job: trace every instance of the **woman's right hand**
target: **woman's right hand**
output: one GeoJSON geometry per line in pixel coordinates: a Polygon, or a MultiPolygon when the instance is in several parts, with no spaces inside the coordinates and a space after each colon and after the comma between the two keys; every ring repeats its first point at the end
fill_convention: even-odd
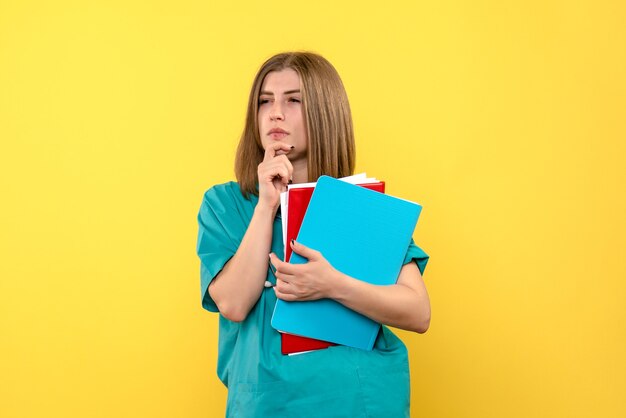
{"type": "Polygon", "coordinates": [[[259,195],[259,205],[275,211],[280,203],[280,193],[286,191],[288,185],[293,173],[293,167],[286,155],[293,149],[291,145],[278,141],[269,145],[265,150],[264,160],[258,165],[259,195]]]}

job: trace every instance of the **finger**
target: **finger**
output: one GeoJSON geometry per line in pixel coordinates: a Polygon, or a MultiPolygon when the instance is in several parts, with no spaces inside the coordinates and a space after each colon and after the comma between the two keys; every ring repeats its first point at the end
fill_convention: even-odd
{"type": "Polygon", "coordinates": [[[285,153],[289,153],[294,147],[283,142],[277,141],[270,144],[266,147],[264,157],[264,161],[268,161],[276,156],[279,149],[285,153]]]}
{"type": "Polygon", "coordinates": [[[283,273],[279,271],[278,270],[275,274],[275,277],[280,280],[287,283],[292,284],[296,281],[296,276],[288,274],[283,273]]]}
{"type": "Polygon", "coordinates": [[[289,294],[294,294],[292,285],[288,282],[279,278],[277,278],[275,287],[282,293],[289,294]]]}
{"type": "Polygon", "coordinates": [[[275,291],[276,291],[284,295],[287,295],[291,297],[299,298],[302,296],[298,294],[296,287],[293,286],[293,284],[287,282],[280,279],[277,279],[275,287],[275,291]]]}
{"type": "Polygon", "coordinates": [[[269,253],[270,263],[273,265],[277,272],[280,271],[284,273],[284,268],[286,264],[289,264],[283,261],[273,253],[269,253]]]}
{"type": "Polygon", "coordinates": [[[289,176],[289,180],[293,179],[292,178],[293,172],[293,166],[291,162],[286,155],[282,155],[280,160],[286,167],[288,171],[289,176]]]}
{"type": "Polygon", "coordinates": [[[277,272],[279,272],[283,274],[294,275],[297,273],[300,266],[282,261],[276,255],[272,253],[270,255],[270,259],[277,272]]]}
{"type": "Polygon", "coordinates": [[[276,178],[280,178],[280,182],[285,186],[287,186],[289,181],[289,176],[290,176],[288,168],[282,164],[274,164],[261,168],[259,175],[259,182],[273,182],[276,178]]]}
{"type": "Polygon", "coordinates": [[[286,186],[292,178],[293,174],[293,166],[291,162],[286,155],[277,156],[272,159],[268,161],[264,161],[262,167],[260,167],[263,173],[271,173],[261,175],[264,179],[265,177],[272,178],[275,171],[280,170],[280,176],[286,186]],[[284,167],[285,171],[282,170],[284,167]]]}
{"type": "MultiPolygon", "coordinates": [[[[289,170],[283,165],[276,167],[276,171],[278,174],[278,179],[282,185],[283,186],[283,190],[281,191],[285,191],[289,183],[289,177],[290,179],[289,170]]],[[[277,180],[275,176],[273,180],[277,180]]]]}
{"type": "Polygon", "coordinates": [[[312,249],[301,244],[292,239],[290,243],[293,251],[309,260],[317,260],[323,258],[320,252],[312,249]]]}
{"type": "Polygon", "coordinates": [[[276,272],[276,263],[280,261],[281,261],[274,253],[270,253],[269,256],[269,258],[270,266],[274,268],[273,272],[276,272]]]}
{"type": "Polygon", "coordinates": [[[278,176],[273,179],[273,185],[276,190],[280,193],[283,193],[287,191],[287,185],[281,176],[278,176]]]}
{"type": "Polygon", "coordinates": [[[300,301],[315,300],[315,298],[311,295],[300,291],[295,287],[290,284],[284,283],[280,283],[277,280],[277,284],[273,288],[277,297],[283,300],[290,301],[300,301]]]}
{"type": "Polygon", "coordinates": [[[275,286],[274,288],[273,288],[277,298],[286,301],[296,301],[297,299],[297,297],[295,295],[291,294],[283,293],[279,291],[275,286]]]}

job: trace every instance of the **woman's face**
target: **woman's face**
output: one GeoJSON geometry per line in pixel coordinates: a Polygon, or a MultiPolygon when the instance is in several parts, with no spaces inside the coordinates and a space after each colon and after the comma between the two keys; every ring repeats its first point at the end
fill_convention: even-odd
{"type": "Polygon", "coordinates": [[[273,71],[267,74],[262,84],[259,99],[258,122],[260,138],[264,149],[271,143],[278,141],[294,146],[293,150],[287,154],[290,161],[306,159],[307,147],[307,138],[302,103],[302,94],[300,90],[300,77],[293,69],[285,69],[280,71],[273,71]]]}

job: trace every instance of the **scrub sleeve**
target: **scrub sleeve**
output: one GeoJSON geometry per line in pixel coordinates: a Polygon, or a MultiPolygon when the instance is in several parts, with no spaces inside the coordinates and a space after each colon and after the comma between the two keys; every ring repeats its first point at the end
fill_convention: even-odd
{"type": "MultiPolygon", "coordinates": [[[[232,322],[220,315],[219,324],[218,359],[217,375],[228,389],[226,416],[240,418],[283,417],[311,417],[382,418],[409,417],[409,367],[406,346],[386,326],[382,326],[372,351],[339,346],[295,356],[283,356],[280,350],[280,334],[269,325],[276,299],[273,289],[263,289],[259,299],[245,320],[239,323],[232,322]]],[[[248,200],[242,197],[238,183],[230,182],[212,187],[206,192],[198,215],[199,229],[197,252],[201,260],[201,284],[202,306],[209,311],[219,312],[207,290],[210,283],[235,253],[246,231],[258,199],[255,195],[248,200]]],[[[411,241],[404,262],[415,260],[422,274],[429,257],[411,241]]],[[[283,259],[282,229],[281,222],[278,217],[274,223],[271,251],[283,259]]],[[[268,269],[267,279],[273,283],[275,279],[268,269]]]]}

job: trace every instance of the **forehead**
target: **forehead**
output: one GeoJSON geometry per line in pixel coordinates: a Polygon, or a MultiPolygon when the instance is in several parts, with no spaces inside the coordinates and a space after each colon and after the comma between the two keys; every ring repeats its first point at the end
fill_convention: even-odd
{"type": "Polygon", "coordinates": [[[282,70],[269,72],[264,79],[261,87],[261,91],[270,92],[280,92],[300,89],[300,78],[298,74],[295,70],[288,68],[282,70]]]}

